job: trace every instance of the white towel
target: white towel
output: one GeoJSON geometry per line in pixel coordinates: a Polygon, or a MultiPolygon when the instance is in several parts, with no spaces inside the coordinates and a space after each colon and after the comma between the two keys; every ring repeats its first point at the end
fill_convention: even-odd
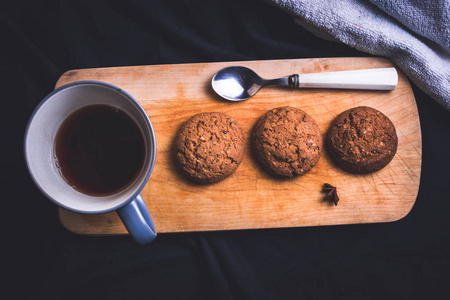
{"type": "Polygon", "coordinates": [[[450,0],[436,0],[432,1],[414,0],[373,0],[369,1],[359,0],[264,0],[294,15],[297,23],[318,36],[325,39],[342,42],[361,51],[388,58],[397,66],[404,71],[411,81],[450,111],[450,0]]]}

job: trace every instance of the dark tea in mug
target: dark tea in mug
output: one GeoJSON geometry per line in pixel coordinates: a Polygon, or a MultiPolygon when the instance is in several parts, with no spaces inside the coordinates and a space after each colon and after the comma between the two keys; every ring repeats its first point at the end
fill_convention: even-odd
{"type": "Polygon", "coordinates": [[[146,152],[143,134],[134,120],[123,111],[115,107],[102,104],[96,104],[81,108],[72,113],[61,125],[56,135],[54,148],[56,165],[65,181],[76,190],[82,193],[93,196],[105,196],[117,193],[129,186],[137,178],[143,167],[146,152]]]}

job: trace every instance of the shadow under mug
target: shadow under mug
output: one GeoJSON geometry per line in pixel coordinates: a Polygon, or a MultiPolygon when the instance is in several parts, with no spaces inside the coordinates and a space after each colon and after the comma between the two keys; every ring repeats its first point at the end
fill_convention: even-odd
{"type": "Polygon", "coordinates": [[[28,123],[25,135],[24,148],[26,162],[30,173],[34,181],[43,194],[62,208],[78,213],[89,214],[98,214],[116,211],[130,234],[138,243],[145,244],[154,240],[157,236],[153,221],[145,203],[140,193],[147,182],[154,166],[156,154],[156,141],[153,127],[147,114],[140,104],[130,95],[121,89],[110,84],[96,81],[79,81],[60,87],[47,96],[38,106],[33,113],[28,123]],[[115,107],[123,111],[135,121],[143,134],[145,149],[145,157],[142,168],[135,181],[116,194],[105,196],[90,196],[77,191],[68,184],[59,173],[55,162],[54,147],[54,141],[59,128],[63,121],[75,111],[83,107],[95,104],[104,104],[115,107]]]}

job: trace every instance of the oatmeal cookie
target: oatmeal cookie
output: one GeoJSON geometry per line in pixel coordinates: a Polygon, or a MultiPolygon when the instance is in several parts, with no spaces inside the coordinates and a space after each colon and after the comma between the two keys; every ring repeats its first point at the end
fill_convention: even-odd
{"type": "Polygon", "coordinates": [[[320,158],[322,145],[322,139],[319,128],[315,120],[310,116],[300,109],[292,107],[279,107],[269,111],[259,119],[253,131],[252,142],[256,157],[266,171],[274,175],[281,177],[292,177],[305,174],[313,168],[320,158]]]}
{"type": "Polygon", "coordinates": [[[188,119],[181,127],[176,136],[174,146],[175,159],[177,164],[185,175],[193,181],[200,183],[215,183],[225,178],[233,173],[238,167],[243,159],[245,144],[244,136],[241,128],[235,120],[226,114],[218,112],[208,112],[195,115],[188,119]]]}
{"type": "Polygon", "coordinates": [[[398,140],[395,128],[390,119],[378,110],[364,106],[360,106],[345,111],[338,115],[332,123],[328,131],[326,138],[326,148],[333,160],[342,168],[347,171],[360,174],[374,172],[380,170],[390,163],[396,153],[398,144],[398,140]]]}

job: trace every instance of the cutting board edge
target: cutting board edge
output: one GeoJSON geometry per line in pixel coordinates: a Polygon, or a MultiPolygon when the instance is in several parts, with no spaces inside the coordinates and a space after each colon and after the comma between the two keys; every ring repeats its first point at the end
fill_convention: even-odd
{"type": "MultiPolygon", "coordinates": [[[[331,224],[298,225],[296,226],[283,226],[275,227],[277,226],[265,227],[237,228],[217,229],[191,230],[183,230],[161,231],[157,234],[184,233],[205,232],[223,232],[232,231],[255,230],[280,229],[299,228],[325,227],[330,226],[358,225],[373,224],[386,224],[391,223],[398,222],[402,220],[408,216],[411,212],[417,200],[418,189],[414,200],[411,204],[408,210],[401,214],[395,215],[390,218],[384,219],[379,221],[363,222],[351,222],[331,224]]],[[[62,218],[61,212],[65,209],[61,208],[58,208],[58,217],[61,224],[66,230],[74,234],[80,235],[99,236],[124,235],[129,235],[124,228],[122,232],[100,233],[92,233],[92,230],[88,231],[82,230],[77,229],[77,226],[73,226],[73,223],[69,222],[68,224],[66,221],[67,219],[62,218]]]]}
{"type": "MultiPolygon", "coordinates": [[[[68,83],[61,84],[64,78],[70,78],[74,74],[79,71],[93,71],[97,70],[118,69],[135,68],[164,66],[165,67],[185,65],[191,65],[214,64],[225,64],[246,63],[246,62],[250,63],[263,62],[268,61],[272,62],[308,60],[326,61],[327,60],[340,60],[357,59],[362,60],[367,59],[371,59],[389,64],[395,67],[395,65],[389,60],[382,57],[365,56],[361,57],[331,57],[309,58],[300,58],[278,59],[271,59],[263,60],[259,59],[249,60],[238,60],[222,61],[200,62],[188,62],[182,63],[164,64],[144,65],[122,66],[97,67],[93,68],[71,69],[64,72],[57,80],[55,85],[55,89],[68,83]]],[[[400,70],[397,68],[398,72],[400,70]]]]}

